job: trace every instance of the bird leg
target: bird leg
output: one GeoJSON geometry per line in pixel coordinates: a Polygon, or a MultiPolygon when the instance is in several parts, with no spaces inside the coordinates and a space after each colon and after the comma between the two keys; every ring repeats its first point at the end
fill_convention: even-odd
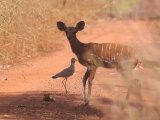
{"type": "Polygon", "coordinates": [[[64,81],[65,79],[62,80],[62,84],[64,87],[64,81]]]}
{"type": "Polygon", "coordinates": [[[66,88],[66,86],[67,78],[65,78],[66,79],[63,79],[62,83],[64,88],[65,88],[66,95],[68,92],[66,88]]]}
{"type": "Polygon", "coordinates": [[[67,78],[64,79],[66,79],[65,82],[64,86],[66,91],[66,96],[68,92],[67,89],[66,84],[67,86],[67,78]]]}

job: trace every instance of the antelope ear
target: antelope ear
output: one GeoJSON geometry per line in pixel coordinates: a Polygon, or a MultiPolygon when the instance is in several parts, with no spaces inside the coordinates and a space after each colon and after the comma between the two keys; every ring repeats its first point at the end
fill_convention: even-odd
{"type": "Polygon", "coordinates": [[[77,30],[80,31],[84,29],[85,23],[84,21],[81,21],[77,23],[76,26],[77,30]]]}
{"type": "Polygon", "coordinates": [[[57,23],[57,28],[61,31],[65,31],[66,27],[66,26],[63,22],[59,21],[57,23]]]}

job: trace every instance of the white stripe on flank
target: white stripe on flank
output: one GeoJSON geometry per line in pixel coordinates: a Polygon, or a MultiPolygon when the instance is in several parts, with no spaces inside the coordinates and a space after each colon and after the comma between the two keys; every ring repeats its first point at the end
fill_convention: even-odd
{"type": "Polygon", "coordinates": [[[109,61],[103,59],[93,54],[89,54],[95,57],[101,61],[104,62],[106,62],[110,64],[112,61],[111,60],[109,61]]]}
{"type": "Polygon", "coordinates": [[[116,58],[117,48],[118,44],[115,44],[115,51],[113,60],[117,59],[116,58]]]}
{"type": "Polygon", "coordinates": [[[130,50],[129,45],[128,47],[127,45],[128,51],[128,56],[129,58],[130,50]]]}
{"type": "Polygon", "coordinates": [[[109,55],[108,56],[110,61],[110,53],[111,43],[109,46],[109,55]]]}
{"type": "Polygon", "coordinates": [[[99,50],[98,47],[99,49],[99,44],[97,44],[97,51],[99,50]]]}
{"type": "Polygon", "coordinates": [[[106,47],[105,52],[107,53],[108,44],[106,44],[106,47]]]}
{"type": "Polygon", "coordinates": [[[122,56],[123,50],[124,49],[123,45],[121,51],[120,55],[122,56]]]}
{"type": "Polygon", "coordinates": [[[103,56],[103,43],[102,45],[101,48],[102,46],[101,53],[101,57],[103,58],[102,54],[103,56]]]}

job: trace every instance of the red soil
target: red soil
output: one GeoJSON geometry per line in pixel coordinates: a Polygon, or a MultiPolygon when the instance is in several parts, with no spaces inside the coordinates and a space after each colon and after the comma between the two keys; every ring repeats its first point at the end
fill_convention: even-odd
{"type": "MultiPolygon", "coordinates": [[[[63,69],[69,66],[71,57],[75,57],[72,52],[69,44],[64,33],[63,35],[62,33],[63,39],[61,44],[65,47],[60,51],[54,52],[42,57],[39,57],[28,61],[25,65],[21,65],[15,66],[8,70],[1,70],[1,76],[6,76],[7,80],[0,81],[0,90],[1,94],[0,99],[0,119],[16,119],[37,120],[41,119],[43,120],[47,119],[56,120],[62,119],[66,120],[89,119],[93,120],[102,119],[106,120],[117,119],[125,119],[129,118],[127,110],[121,103],[124,103],[127,89],[126,83],[120,75],[115,69],[108,69],[98,68],[95,78],[93,82],[92,95],[90,106],[86,107],[82,106],[82,98],[81,94],[82,84],[82,77],[85,72],[86,68],[78,63],[76,63],[76,73],[68,79],[67,86],[69,92],[67,97],[61,83],[62,79],[51,79],[51,76],[63,69]],[[53,95],[55,99],[55,102],[49,102],[43,101],[44,94],[49,93],[53,95]]],[[[152,38],[147,29],[147,22],[141,21],[133,21],[129,20],[123,21],[104,21],[100,20],[89,24],[87,24],[85,30],[78,33],[78,38],[83,42],[97,42],[101,43],[106,42],[116,42],[120,43],[127,44],[134,42],[135,44],[139,45],[143,43],[151,43],[152,38]]],[[[143,96],[143,103],[150,105],[153,101],[152,97],[148,96],[148,93],[152,95],[153,91],[151,90],[144,90],[142,86],[143,96]]],[[[130,100],[132,107],[139,111],[141,107],[136,101],[134,104],[134,100],[130,100]]],[[[147,107],[147,109],[152,110],[154,107],[147,107]]]]}

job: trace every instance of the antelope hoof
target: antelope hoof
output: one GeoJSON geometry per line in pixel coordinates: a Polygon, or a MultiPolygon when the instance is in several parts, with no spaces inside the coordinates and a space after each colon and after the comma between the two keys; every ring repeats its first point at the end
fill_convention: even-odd
{"type": "Polygon", "coordinates": [[[84,106],[88,106],[89,102],[89,101],[85,99],[84,102],[84,106]]]}
{"type": "Polygon", "coordinates": [[[84,102],[80,105],[84,106],[88,106],[89,104],[89,102],[84,102]]]}
{"type": "Polygon", "coordinates": [[[85,101],[84,106],[88,106],[89,104],[90,103],[86,102],[85,101]]]}

